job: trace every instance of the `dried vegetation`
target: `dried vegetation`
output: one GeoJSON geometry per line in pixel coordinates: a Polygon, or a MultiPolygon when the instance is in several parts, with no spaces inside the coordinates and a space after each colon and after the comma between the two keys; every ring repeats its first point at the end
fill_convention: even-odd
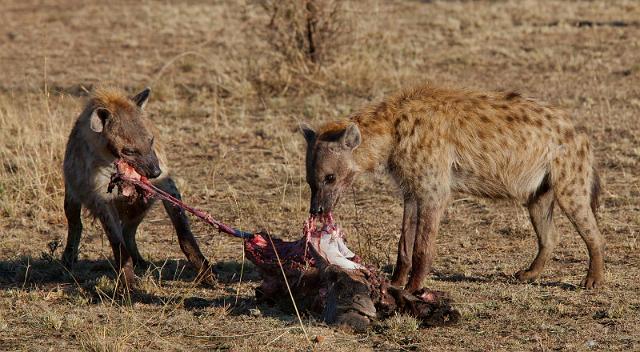
{"type": "MultiPolygon", "coordinates": [[[[577,288],[587,263],[585,247],[564,217],[558,217],[558,230],[566,234],[538,284],[516,284],[510,275],[528,264],[535,253],[535,238],[524,210],[518,206],[456,195],[442,226],[434,275],[424,284],[451,293],[464,317],[455,327],[416,330],[414,319],[399,316],[360,336],[329,328],[308,317],[303,320],[317,350],[613,350],[624,351],[640,349],[640,255],[640,86],[639,3],[631,0],[603,1],[301,1],[215,2],[193,1],[108,3],[96,1],[8,1],[0,4],[0,294],[0,350],[61,350],[122,351],[145,350],[306,350],[308,345],[293,316],[255,302],[252,289],[258,284],[254,267],[242,261],[241,244],[194,223],[203,250],[217,265],[222,284],[211,289],[194,285],[169,223],[160,209],[154,210],[139,232],[141,250],[156,266],[141,273],[141,292],[128,296],[116,291],[109,246],[99,227],[87,216],[79,266],[72,272],[64,271],[58,260],[67,231],[62,208],[61,160],[67,134],[86,93],[99,84],[114,85],[132,92],[148,84],[154,90],[147,110],[158,128],[186,201],[246,230],[264,228],[289,239],[296,238],[308,207],[303,165],[304,142],[297,130],[300,119],[315,123],[344,116],[360,106],[399,88],[423,81],[483,89],[512,89],[565,107],[573,113],[577,125],[591,136],[606,187],[599,222],[607,241],[607,287],[592,293],[577,288]]],[[[339,208],[339,221],[350,235],[350,246],[366,260],[387,270],[394,259],[401,218],[401,200],[387,180],[362,179],[339,208]]]]}

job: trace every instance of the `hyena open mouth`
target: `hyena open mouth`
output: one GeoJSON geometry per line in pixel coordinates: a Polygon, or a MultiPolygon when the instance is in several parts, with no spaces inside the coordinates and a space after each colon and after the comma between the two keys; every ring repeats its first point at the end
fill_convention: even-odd
{"type": "Polygon", "coordinates": [[[134,168],[123,160],[119,159],[115,163],[116,172],[111,176],[111,180],[108,187],[107,192],[111,193],[114,187],[118,186],[118,193],[126,197],[132,197],[136,195],[142,195],[145,199],[151,196],[151,193],[136,188],[136,184],[139,182],[148,183],[148,180],[137,172],[134,168]]]}
{"type": "Polygon", "coordinates": [[[223,232],[243,239],[247,258],[255,264],[264,281],[256,291],[257,300],[276,304],[285,309],[292,308],[288,291],[287,282],[300,310],[321,315],[324,322],[351,326],[355,331],[365,331],[372,321],[384,319],[397,313],[409,314],[420,320],[423,326],[449,325],[459,321],[460,313],[451,306],[451,301],[446,293],[425,288],[412,292],[392,286],[387,278],[375,268],[365,265],[346,245],[344,232],[335,222],[331,213],[309,217],[303,225],[302,238],[295,241],[286,241],[273,237],[265,232],[251,233],[234,229],[214,219],[211,215],[191,207],[158,189],[123,161],[117,161],[116,171],[109,186],[109,191],[117,186],[121,195],[129,197],[139,194],[146,198],[153,197],[168,201],[184,210],[189,212],[223,232]]]}

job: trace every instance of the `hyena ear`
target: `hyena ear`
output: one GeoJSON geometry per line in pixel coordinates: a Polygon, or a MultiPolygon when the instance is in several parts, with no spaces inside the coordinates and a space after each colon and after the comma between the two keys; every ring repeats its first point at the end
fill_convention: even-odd
{"type": "Polygon", "coordinates": [[[344,133],[341,138],[341,142],[344,147],[350,150],[353,150],[359,146],[361,142],[361,134],[359,129],[357,125],[352,123],[346,128],[344,133]]]}
{"type": "Polygon", "coordinates": [[[303,122],[301,123],[300,123],[299,127],[304,136],[306,141],[310,144],[314,142],[316,138],[316,132],[307,124],[303,122]]]}
{"type": "Polygon", "coordinates": [[[103,108],[96,108],[92,113],[90,119],[90,128],[95,132],[100,134],[103,130],[106,122],[110,115],[109,111],[103,108]]]}
{"type": "Polygon", "coordinates": [[[151,91],[149,87],[146,87],[146,88],[131,98],[136,104],[140,109],[144,109],[145,106],[148,100],[150,95],[150,91],[151,91]]]}

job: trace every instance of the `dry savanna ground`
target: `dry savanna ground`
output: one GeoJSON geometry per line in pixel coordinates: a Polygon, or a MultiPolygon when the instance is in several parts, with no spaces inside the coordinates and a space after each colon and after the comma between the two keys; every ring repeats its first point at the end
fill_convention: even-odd
{"type": "MultiPolygon", "coordinates": [[[[96,1],[6,0],[0,3],[0,350],[296,350],[341,351],[364,350],[570,350],[630,351],[640,349],[640,62],[640,3],[636,1],[372,1],[344,2],[329,24],[315,63],[285,46],[295,31],[268,29],[269,15],[256,1],[96,1]],[[197,286],[161,207],[155,208],[143,225],[138,236],[142,254],[154,263],[157,269],[139,273],[141,289],[129,298],[115,290],[110,247],[100,227],[86,214],[79,265],[71,272],[65,271],[58,260],[66,239],[61,168],[65,139],[89,91],[100,85],[117,86],[131,93],[148,85],[154,90],[148,108],[186,201],[242,229],[265,229],[289,239],[297,237],[307,212],[309,192],[303,176],[304,140],[297,130],[299,120],[316,124],[343,116],[402,87],[426,81],[445,85],[497,90],[513,90],[560,105],[572,112],[576,124],[590,135],[605,186],[599,220],[607,243],[606,288],[587,292],[578,286],[588,267],[586,248],[563,215],[555,218],[563,239],[538,283],[517,284],[511,274],[527,266],[535,255],[536,241],[526,211],[520,205],[455,195],[442,224],[434,272],[424,285],[449,292],[464,317],[457,326],[419,330],[411,317],[399,316],[377,325],[364,335],[326,326],[306,314],[302,319],[309,338],[321,337],[309,344],[294,315],[256,303],[253,297],[258,278],[252,266],[243,262],[241,243],[192,221],[202,249],[215,264],[221,283],[215,287],[197,286]]],[[[371,177],[359,180],[337,210],[338,221],[347,229],[353,249],[373,264],[390,271],[400,230],[401,199],[388,179],[371,177]]]]}

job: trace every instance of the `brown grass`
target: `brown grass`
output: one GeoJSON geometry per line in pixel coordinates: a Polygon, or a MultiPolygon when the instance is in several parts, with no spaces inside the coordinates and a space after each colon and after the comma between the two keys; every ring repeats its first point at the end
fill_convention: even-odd
{"type": "MultiPolygon", "coordinates": [[[[0,4],[0,239],[0,350],[72,350],[113,351],[152,350],[305,350],[308,345],[295,317],[252,300],[258,276],[250,264],[245,265],[243,283],[238,284],[242,258],[241,244],[194,223],[203,250],[216,263],[222,282],[217,288],[203,288],[192,283],[195,274],[186,266],[170,225],[160,208],[154,210],[139,232],[141,251],[158,267],[140,274],[142,291],[129,298],[115,288],[110,249],[99,227],[86,217],[79,266],[68,274],[57,261],[65,240],[66,224],[62,210],[61,160],[67,134],[82,105],[84,91],[99,84],[119,86],[131,92],[150,84],[153,90],[148,109],[159,130],[186,201],[246,230],[264,228],[288,238],[297,237],[309,204],[303,169],[303,139],[296,130],[300,120],[318,123],[346,115],[364,103],[421,80],[482,89],[511,89],[564,106],[574,113],[576,123],[591,136],[605,185],[600,225],[607,240],[607,287],[591,293],[576,287],[585,273],[587,256],[584,245],[564,217],[558,216],[557,227],[566,235],[538,284],[516,284],[510,275],[528,264],[535,254],[535,239],[525,211],[520,206],[457,195],[449,209],[440,234],[434,275],[424,284],[450,292],[464,318],[458,326],[417,331],[413,319],[401,316],[374,327],[368,334],[358,335],[327,327],[310,317],[302,318],[310,337],[321,336],[317,350],[637,350],[640,346],[640,243],[640,106],[638,24],[639,3],[632,1],[382,1],[348,2],[341,15],[349,21],[353,43],[319,68],[301,75],[257,33],[270,21],[260,6],[201,1],[123,2],[115,6],[101,2],[13,0],[0,4]],[[577,27],[580,20],[591,20],[605,25],[577,27]],[[628,27],[611,26],[610,21],[624,21],[628,27]]],[[[338,209],[339,220],[349,233],[351,246],[368,262],[387,268],[394,261],[401,216],[400,199],[388,181],[365,177],[338,209]]]]}
{"type": "Polygon", "coordinates": [[[258,2],[269,17],[269,21],[265,28],[260,28],[255,32],[263,35],[263,39],[289,64],[296,66],[305,71],[311,66],[317,66],[325,64],[334,60],[337,53],[346,44],[350,42],[347,38],[351,29],[347,20],[346,3],[333,0],[305,0],[301,1],[291,0],[279,1],[263,0],[258,2]]]}

